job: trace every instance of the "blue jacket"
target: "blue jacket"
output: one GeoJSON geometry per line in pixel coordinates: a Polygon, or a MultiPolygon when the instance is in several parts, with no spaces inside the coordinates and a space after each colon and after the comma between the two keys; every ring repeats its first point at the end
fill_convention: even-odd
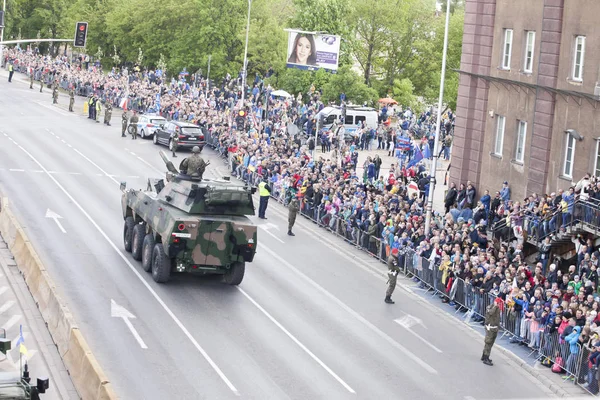
{"type": "Polygon", "coordinates": [[[572,333],[565,337],[565,341],[569,344],[570,348],[570,353],[573,354],[578,354],[579,350],[578,341],[581,331],[581,327],[579,326],[575,326],[572,333]]]}

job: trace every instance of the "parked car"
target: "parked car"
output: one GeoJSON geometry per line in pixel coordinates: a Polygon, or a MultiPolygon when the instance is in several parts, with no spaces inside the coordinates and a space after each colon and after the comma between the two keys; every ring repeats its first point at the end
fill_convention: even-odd
{"type": "Polygon", "coordinates": [[[170,151],[172,148],[172,142],[171,137],[173,133],[177,134],[179,139],[178,144],[179,148],[191,148],[195,146],[199,146],[201,150],[202,150],[206,143],[204,132],[201,127],[191,123],[176,121],[169,121],[163,126],[155,130],[153,138],[154,144],[161,144],[169,147],[170,151]]]}
{"type": "Polygon", "coordinates": [[[137,124],[137,128],[139,135],[143,138],[148,138],[153,136],[155,132],[159,127],[163,126],[167,123],[166,119],[160,116],[152,115],[141,115],[137,124]]]}

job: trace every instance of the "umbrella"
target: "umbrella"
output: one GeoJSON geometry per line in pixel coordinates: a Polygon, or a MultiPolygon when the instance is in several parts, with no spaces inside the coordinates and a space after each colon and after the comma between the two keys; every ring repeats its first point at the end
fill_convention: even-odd
{"type": "Polygon", "coordinates": [[[283,97],[288,98],[292,97],[289,93],[283,90],[276,90],[272,92],[271,91],[271,96],[278,97],[283,97]]]}
{"type": "Polygon", "coordinates": [[[393,100],[394,99],[387,97],[389,98],[382,98],[377,102],[384,104],[392,104],[396,105],[398,104],[397,101],[393,100]]]}

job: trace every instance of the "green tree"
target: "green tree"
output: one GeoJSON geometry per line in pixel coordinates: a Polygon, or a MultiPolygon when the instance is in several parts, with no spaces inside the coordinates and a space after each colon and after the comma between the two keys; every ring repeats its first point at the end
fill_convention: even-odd
{"type": "Polygon", "coordinates": [[[336,73],[332,75],[326,84],[322,88],[323,93],[322,97],[324,102],[329,101],[338,101],[340,93],[345,92],[347,100],[355,104],[361,104],[374,105],[379,94],[373,89],[367,86],[362,80],[359,75],[348,66],[342,66],[336,73]]]}
{"type": "Polygon", "coordinates": [[[404,107],[409,107],[413,108],[416,106],[417,102],[416,96],[414,94],[414,87],[412,83],[407,77],[403,79],[395,79],[391,90],[393,99],[397,101],[401,105],[404,107]]]}

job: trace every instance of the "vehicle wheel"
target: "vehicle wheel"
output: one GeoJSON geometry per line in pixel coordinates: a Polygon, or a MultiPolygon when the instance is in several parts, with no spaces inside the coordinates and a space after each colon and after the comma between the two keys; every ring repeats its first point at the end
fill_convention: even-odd
{"type": "Polygon", "coordinates": [[[136,224],[133,229],[132,240],[131,239],[132,247],[132,256],[136,261],[140,261],[142,258],[142,253],[143,239],[145,235],[145,224],[136,224]]]}
{"type": "Polygon", "coordinates": [[[141,138],[143,138],[143,140],[146,136],[144,129],[141,129],[140,134],[141,138]]]}
{"type": "Polygon", "coordinates": [[[154,237],[152,233],[145,235],[143,242],[142,249],[142,267],[144,271],[149,272],[152,270],[152,262],[153,260],[152,256],[155,243],[154,237]]]}
{"type": "Polygon", "coordinates": [[[157,135],[158,134],[154,133],[153,138],[153,143],[156,145],[158,145],[158,140],[157,135]]]}
{"type": "Polygon", "coordinates": [[[132,250],[132,239],[133,231],[135,224],[133,217],[130,216],[125,219],[124,230],[124,247],[127,252],[131,252],[132,250]]]}
{"type": "Polygon", "coordinates": [[[238,285],[242,282],[245,272],[245,262],[236,262],[231,265],[229,270],[227,270],[222,279],[223,283],[230,285],[238,285]]]}
{"type": "Polygon", "coordinates": [[[173,141],[171,140],[169,140],[169,145],[168,143],[169,150],[173,151],[173,141]]]}
{"type": "Polygon", "coordinates": [[[155,243],[153,250],[152,259],[152,277],[155,282],[159,283],[163,283],[168,281],[170,277],[171,267],[171,261],[166,255],[162,243],[155,243]]]}

